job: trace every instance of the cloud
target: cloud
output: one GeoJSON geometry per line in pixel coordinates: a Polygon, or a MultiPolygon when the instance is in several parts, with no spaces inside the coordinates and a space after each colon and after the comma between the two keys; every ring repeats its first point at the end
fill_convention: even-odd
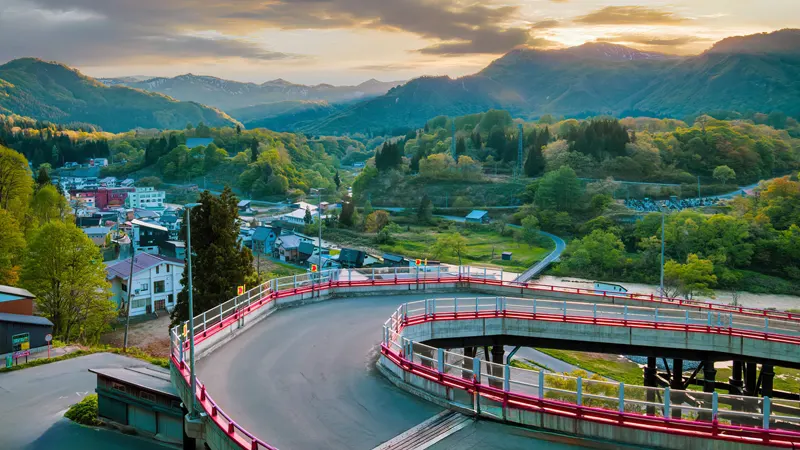
{"type": "Polygon", "coordinates": [[[257,61],[300,57],[280,52],[280,43],[256,44],[248,40],[250,34],[272,29],[293,30],[316,29],[367,29],[408,32],[435,42],[419,51],[427,55],[501,54],[528,41],[527,29],[511,24],[518,19],[519,6],[494,5],[493,0],[481,2],[474,0],[288,0],[105,0],[0,0],[5,6],[0,11],[0,60],[32,55],[77,64],[112,62],[132,58],[138,61],[160,62],[172,56],[179,61],[188,57],[212,59],[229,57],[251,59],[257,61]],[[201,36],[207,30],[215,30],[221,37],[201,36]],[[67,13],[73,20],[52,21],[52,17],[64,17],[67,13]]]}
{"type": "Polygon", "coordinates": [[[576,23],[592,25],[675,25],[691,20],[686,18],[678,16],[671,12],[654,9],[642,6],[609,6],[574,19],[576,23]]]}
{"type": "Polygon", "coordinates": [[[560,24],[560,22],[556,20],[552,19],[548,19],[542,21],[536,22],[532,25],[531,26],[532,29],[549,29],[558,27],[560,24]]]}
{"type": "Polygon", "coordinates": [[[624,34],[622,35],[616,35],[599,38],[596,41],[601,42],[626,43],[633,44],[639,44],[647,46],[656,46],[673,47],[682,46],[699,42],[709,42],[714,40],[695,36],[677,36],[671,37],[656,36],[641,34],[624,34]]]}

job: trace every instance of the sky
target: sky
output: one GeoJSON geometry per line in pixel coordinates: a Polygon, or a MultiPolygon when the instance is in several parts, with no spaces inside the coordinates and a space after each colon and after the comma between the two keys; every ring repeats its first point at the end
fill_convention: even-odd
{"type": "Polygon", "coordinates": [[[685,55],[700,53],[722,38],[800,26],[799,0],[613,0],[311,0],[0,0],[0,63],[23,56],[64,63],[96,78],[131,75],[166,76],[193,73],[243,81],[262,82],[277,78],[305,84],[355,84],[373,78],[383,81],[405,80],[423,75],[459,76],[474,73],[512,49],[521,47],[550,49],[592,42],[612,42],[644,50],[685,55]]]}

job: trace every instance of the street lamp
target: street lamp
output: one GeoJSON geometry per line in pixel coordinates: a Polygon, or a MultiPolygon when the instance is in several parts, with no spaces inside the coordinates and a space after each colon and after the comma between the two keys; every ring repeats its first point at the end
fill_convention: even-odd
{"type": "Polygon", "coordinates": [[[200,206],[200,203],[191,203],[184,205],[186,214],[187,227],[187,240],[186,245],[188,272],[189,328],[190,344],[190,373],[192,401],[190,411],[190,419],[197,419],[196,394],[195,360],[194,345],[194,324],[193,301],[192,272],[192,265],[191,234],[190,215],[192,207],[200,206]]]}
{"type": "Polygon", "coordinates": [[[312,193],[316,192],[318,199],[318,271],[321,272],[322,268],[322,252],[321,237],[322,233],[321,210],[321,193],[324,188],[312,188],[311,191],[312,193]]]}
{"type": "Polygon", "coordinates": [[[660,280],[660,298],[663,302],[664,294],[664,277],[665,255],[665,216],[667,207],[666,206],[666,202],[661,203],[661,210],[662,214],[661,221],[661,229],[662,233],[661,240],[661,257],[660,280]]]}

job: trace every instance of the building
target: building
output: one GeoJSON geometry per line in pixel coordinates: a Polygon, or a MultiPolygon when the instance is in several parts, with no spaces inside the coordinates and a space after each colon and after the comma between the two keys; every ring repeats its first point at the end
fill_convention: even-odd
{"type": "Polygon", "coordinates": [[[278,217],[279,220],[285,222],[292,224],[299,225],[304,225],[305,223],[306,212],[309,211],[311,212],[312,223],[317,220],[317,214],[314,213],[314,211],[303,209],[296,209],[296,210],[278,217]]]}
{"type": "Polygon", "coordinates": [[[273,256],[285,262],[291,262],[295,263],[300,261],[300,254],[299,250],[301,242],[311,242],[310,239],[293,234],[280,235],[275,241],[273,247],[273,256]]]}
{"type": "Polygon", "coordinates": [[[353,249],[343,248],[340,252],[338,259],[339,264],[343,267],[348,268],[359,268],[363,267],[366,257],[366,253],[360,250],[353,249]]]}
{"type": "Polygon", "coordinates": [[[618,284],[599,281],[594,281],[594,287],[595,293],[600,294],[606,293],[607,294],[612,294],[627,293],[628,291],[626,288],[618,284]]]}
{"type": "Polygon", "coordinates": [[[96,194],[91,192],[77,192],[74,196],[70,196],[77,207],[95,208],[96,204],[96,194]]]}
{"type": "Polygon", "coordinates": [[[384,265],[387,267],[409,267],[409,260],[402,256],[386,253],[383,254],[384,265]]]}
{"type": "Polygon", "coordinates": [[[18,314],[0,313],[0,357],[8,363],[7,357],[10,356],[14,359],[23,358],[35,353],[47,350],[48,344],[46,338],[48,334],[52,335],[53,323],[46,318],[37,316],[18,314]]]}
{"type": "Polygon", "coordinates": [[[106,158],[94,158],[89,160],[89,166],[92,167],[103,167],[108,166],[108,159],[106,158]]]}
{"type": "Polygon", "coordinates": [[[0,313],[5,313],[21,315],[33,315],[33,305],[35,297],[34,295],[25,289],[2,285],[0,285],[0,313]]]}
{"type": "Polygon", "coordinates": [[[180,399],[170,380],[170,371],[153,365],[137,367],[88,369],[97,376],[98,416],[106,420],[135,429],[138,434],[168,443],[179,444],[183,442],[183,412],[180,399]]]}
{"type": "Polygon", "coordinates": [[[263,254],[272,254],[273,246],[276,240],[281,233],[281,229],[277,227],[270,227],[258,226],[252,236],[252,249],[254,253],[263,254]]]}
{"type": "Polygon", "coordinates": [[[177,240],[181,225],[181,221],[176,213],[170,212],[162,215],[158,218],[158,223],[168,229],[169,234],[171,240],[177,240]]]}
{"type": "Polygon", "coordinates": [[[182,260],[185,259],[186,254],[185,243],[184,241],[170,240],[165,242],[159,246],[159,255],[165,256],[182,260]]]}
{"type": "Polygon", "coordinates": [[[137,187],[134,192],[129,193],[125,201],[125,206],[128,208],[164,208],[165,192],[156,190],[152,187],[137,187]]]}
{"type": "Polygon", "coordinates": [[[94,227],[83,228],[84,233],[91,239],[94,244],[100,246],[104,246],[106,242],[106,236],[111,232],[111,228],[102,226],[94,226],[94,227]]]}
{"type": "Polygon", "coordinates": [[[305,202],[302,201],[294,203],[290,206],[296,209],[301,209],[304,211],[307,209],[311,211],[313,213],[315,213],[318,208],[317,205],[315,205],[305,202]]]}
{"type": "Polygon", "coordinates": [[[470,223],[475,223],[486,224],[490,222],[490,219],[487,211],[479,210],[474,210],[465,217],[465,222],[470,223]]]}
{"type": "Polygon", "coordinates": [[[133,187],[135,182],[133,179],[129,178],[123,180],[120,184],[121,187],[133,187]]]}
{"type": "Polygon", "coordinates": [[[102,187],[116,187],[117,185],[117,179],[114,177],[106,177],[102,179],[99,182],[102,187]]]}
{"type": "Polygon", "coordinates": [[[184,260],[145,253],[136,253],[133,267],[133,281],[129,283],[131,276],[131,258],[122,260],[106,268],[106,277],[111,282],[112,300],[120,307],[127,301],[129,284],[133,288],[131,303],[130,316],[136,316],[162,310],[170,311],[174,308],[178,294],[182,289],[181,279],[184,268],[184,260]]]}
{"type": "Polygon", "coordinates": [[[132,187],[119,187],[117,188],[100,188],[95,191],[95,204],[97,208],[104,209],[124,206],[126,203],[127,196],[136,189],[132,187]]]}
{"type": "Polygon", "coordinates": [[[145,252],[157,255],[159,247],[169,240],[169,232],[167,228],[152,222],[148,222],[137,219],[131,221],[133,241],[136,246],[137,252],[145,252]]]}
{"type": "Polygon", "coordinates": [[[250,200],[242,200],[237,203],[238,208],[239,213],[252,213],[253,211],[250,200]]]}
{"type": "Polygon", "coordinates": [[[319,263],[317,257],[312,258],[309,262],[311,264],[320,264],[318,268],[319,271],[331,269],[336,269],[342,267],[337,260],[328,256],[321,256],[321,263],[319,263]]]}

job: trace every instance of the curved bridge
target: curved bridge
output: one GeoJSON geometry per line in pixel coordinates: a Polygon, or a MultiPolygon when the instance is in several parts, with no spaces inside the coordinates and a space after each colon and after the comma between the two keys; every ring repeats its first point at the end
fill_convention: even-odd
{"type": "MultiPolygon", "coordinates": [[[[704,327],[717,330],[726,328],[719,325],[726,321],[738,327],[726,327],[737,332],[725,335],[730,338],[751,339],[742,332],[768,336],[764,341],[775,347],[775,358],[783,358],[782,345],[797,345],[775,338],[779,334],[769,330],[790,330],[799,321],[797,315],[774,312],[657,298],[650,296],[631,294],[620,297],[578,289],[569,289],[505,281],[506,274],[462,267],[432,271],[395,269],[366,271],[346,270],[325,272],[312,278],[306,275],[272,280],[196,317],[194,330],[197,358],[202,358],[280,308],[340,297],[371,295],[402,294],[466,291],[537,298],[537,320],[557,324],[555,311],[545,312],[557,303],[564,305],[564,300],[547,304],[541,302],[565,299],[598,303],[599,313],[590,318],[585,309],[580,320],[590,319],[593,327],[600,327],[605,320],[615,320],[612,314],[623,314],[624,328],[630,330],[640,327],[640,311],[634,309],[643,305],[659,309],[659,326],[704,327]],[[683,323],[668,308],[683,311],[683,323]],[[620,305],[621,310],[603,309],[612,305],[620,305]],[[686,324],[686,310],[692,323],[686,324]],[[630,316],[624,317],[626,305],[630,316]],[[547,319],[548,314],[553,315],[552,321],[547,319]]],[[[206,442],[213,449],[244,448],[275,448],[239,424],[214,401],[206,385],[198,381],[195,396],[202,414],[199,421],[187,423],[187,433],[206,442]]],[[[387,331],[382,340],[378,337],[379,320],[375,325],[375,343],[383,341],[380,349],[382,366],[387,367],[389,359],[400,374],[432,378],[439,384],[437,365],[421,362],[429,350],[418,353],[404,353],[402,339],[416,327],[438,322],[444,324],[446,301],[430,306],[430,301],[424,302],[432,310],[422,311],[423,322],[418,323],[398,321],[395,313],[395,322],[387,324],[387,331]],[[430,323],[426,317],[434,315],[438,319],[430,323]],[[395,347],[400,338],[400,349],[395,347]]],[[[188,348],[187,340],[188,328],[184,325],[171,329],[173,381],[186,405],[190,404],[192,394],[189,388],[188,348]]],[[[730,442],[773,443],[780,445],[800,442],[794,434],[784,434],[773,427],[768,429],[751,427],[749,440],[730,442]]],[[[460,389],[465,395],[485,399],[503,392],[510,396],[513,391],[495,387],[486,379],[486,384],[470,380],[460,389]]],[[[526,318],[512,318],[513,308],[507,309],[518,300],[506,299],[498,310],[498,299],[492,298],[494,314],[503,311],[507,317],[471,317],[471,320],[530,320],[526,318]]],[[[468,307],[473,314],[474,307],[466,299],[456,307],[454,303],[450,323],[467,319],[458,315],[468,307]]],[[[625,441],[614,434],[575,433],[574,429],[568,433],[608,440],[625,441]]],[[[568,301],[567,314],[560,314],[561,318],[578,317],[573,304],[568,301]]],[[[612,428],[618,430],[627,428],[624,423],[618,421],[612,428]]],[[[263,378],[267,374],[252,374],[253,380],[263,378]]],[[[404,316],[410,319],[420,315],[412,308],[413,314],[404,316]]],[[[484,409],[471,409],[476,413],[489,410],[484,402],[484,409]]],[[[496,367],[483,374],[495,376],[496,367]]],[[[593,423],[582,416],[581,423],[593,423]]],[[[792,333],[784,335],[788,339],[795,339],[792,333]]],[[[466,382],[459,371],[460,384],[466,382]]],[[[561,325],[570,325],[566,320],[561,320],[561,325]]],[[[480,315],[482,302],[477,300],[480,315]]],[[[411,350],[422,344],[413,343],[411,350]]],[[[468,336],[447,336],[460,339],[468,336]]],[[[728,435],[730,431],[725,429],[721,434],[728,435]]],[[[771,420],[781,416],[767,416],[771,420]]],[[[588,389],[584,395],[592,395],[588,389]]],[[[625,387],[623,393],[632,388],[625,387]]]]}

